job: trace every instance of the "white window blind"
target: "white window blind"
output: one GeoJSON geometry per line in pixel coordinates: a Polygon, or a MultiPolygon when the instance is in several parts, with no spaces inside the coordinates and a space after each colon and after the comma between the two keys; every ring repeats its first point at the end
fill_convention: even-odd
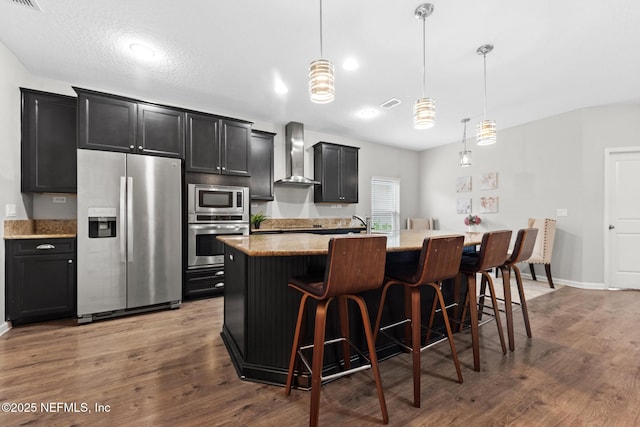
{"type": "Polygon", "coordinates": [[[400,179],[394,178],[372,177],[371,186],[371,207],[372,229],[377,231],[388,232],[398,231],[400,228],[400,179]]]}

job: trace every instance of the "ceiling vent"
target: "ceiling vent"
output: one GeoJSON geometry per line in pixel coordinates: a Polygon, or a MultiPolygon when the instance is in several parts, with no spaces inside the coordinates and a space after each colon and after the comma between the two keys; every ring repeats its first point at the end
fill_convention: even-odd
{"type": "Polygon", "coordinates": [[[13,3],[25,6],[26,7],[42,12],[42,10],[40,6],[36,0],[11,0],[13,3]]]}
{"type": "Polygon", "coordinates": [[[390,109],[395,107],[401,103],[401,101],[395,98],[392,98],[380,104],[380,107],[386,109],[390,109]]]}

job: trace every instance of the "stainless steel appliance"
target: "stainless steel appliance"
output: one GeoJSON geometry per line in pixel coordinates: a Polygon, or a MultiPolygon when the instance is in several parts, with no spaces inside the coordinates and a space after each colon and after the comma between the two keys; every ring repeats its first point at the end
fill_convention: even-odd
{"type": "Polygon", "coordinates": [[[96,319],[164,307],[179,308],[182,293],[181,256],[182,239],[181,188],[181,160],[162,157],[79,149],[77,153],[78,164],[77,173],[78,221],[77,230],[78,262],[77,311],[79,323],[86,323],[96,319]]]}
{"type": "Polygon", "coordinates": [[[187,255],[187,269],[218,267],[224,266],[224,245],[216,238],[220,235],[249,235],[249,187],[226,186],[203,184],[188,184],[188,198],[187,255]]]}

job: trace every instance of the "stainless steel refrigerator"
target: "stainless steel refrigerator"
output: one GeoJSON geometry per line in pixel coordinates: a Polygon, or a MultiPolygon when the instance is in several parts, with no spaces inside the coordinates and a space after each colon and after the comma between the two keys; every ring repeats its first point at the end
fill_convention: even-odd
{"type": "Polygon", "coordinates": [[[181,163],[179,159],[111,152],[79,149],[77,155],[77,222],[77,265],[78,273],[77,305],[78,323],[85,323],[96,319],[165,307],[177,308],[180,304],[182,291],[181,163]]]}

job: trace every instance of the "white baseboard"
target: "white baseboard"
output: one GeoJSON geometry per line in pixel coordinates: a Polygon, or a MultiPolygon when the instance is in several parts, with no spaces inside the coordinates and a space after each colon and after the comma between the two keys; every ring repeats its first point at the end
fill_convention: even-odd
{"type": "Polygon", "coordinates": [[[0,336],[7,332],[11,329],[9,322],[2,322],[4,323],[0,324],[0,336]]]}
{"type": "MultiPolygon", "coordinates": [[[[562,279],[553,278],[554,284],[559,284],[579,288],[583,289],[596,290],[606,290],[605,283],[598,283],[580,282],[562,279]]],[[[539,281],[547,283],[547,279],[546,276],[542,276],[536,275],[539,281]]],[[[533,280],[531,275],[526,273],[522,272],[522,277],[531,280],[533,280]]]]}

